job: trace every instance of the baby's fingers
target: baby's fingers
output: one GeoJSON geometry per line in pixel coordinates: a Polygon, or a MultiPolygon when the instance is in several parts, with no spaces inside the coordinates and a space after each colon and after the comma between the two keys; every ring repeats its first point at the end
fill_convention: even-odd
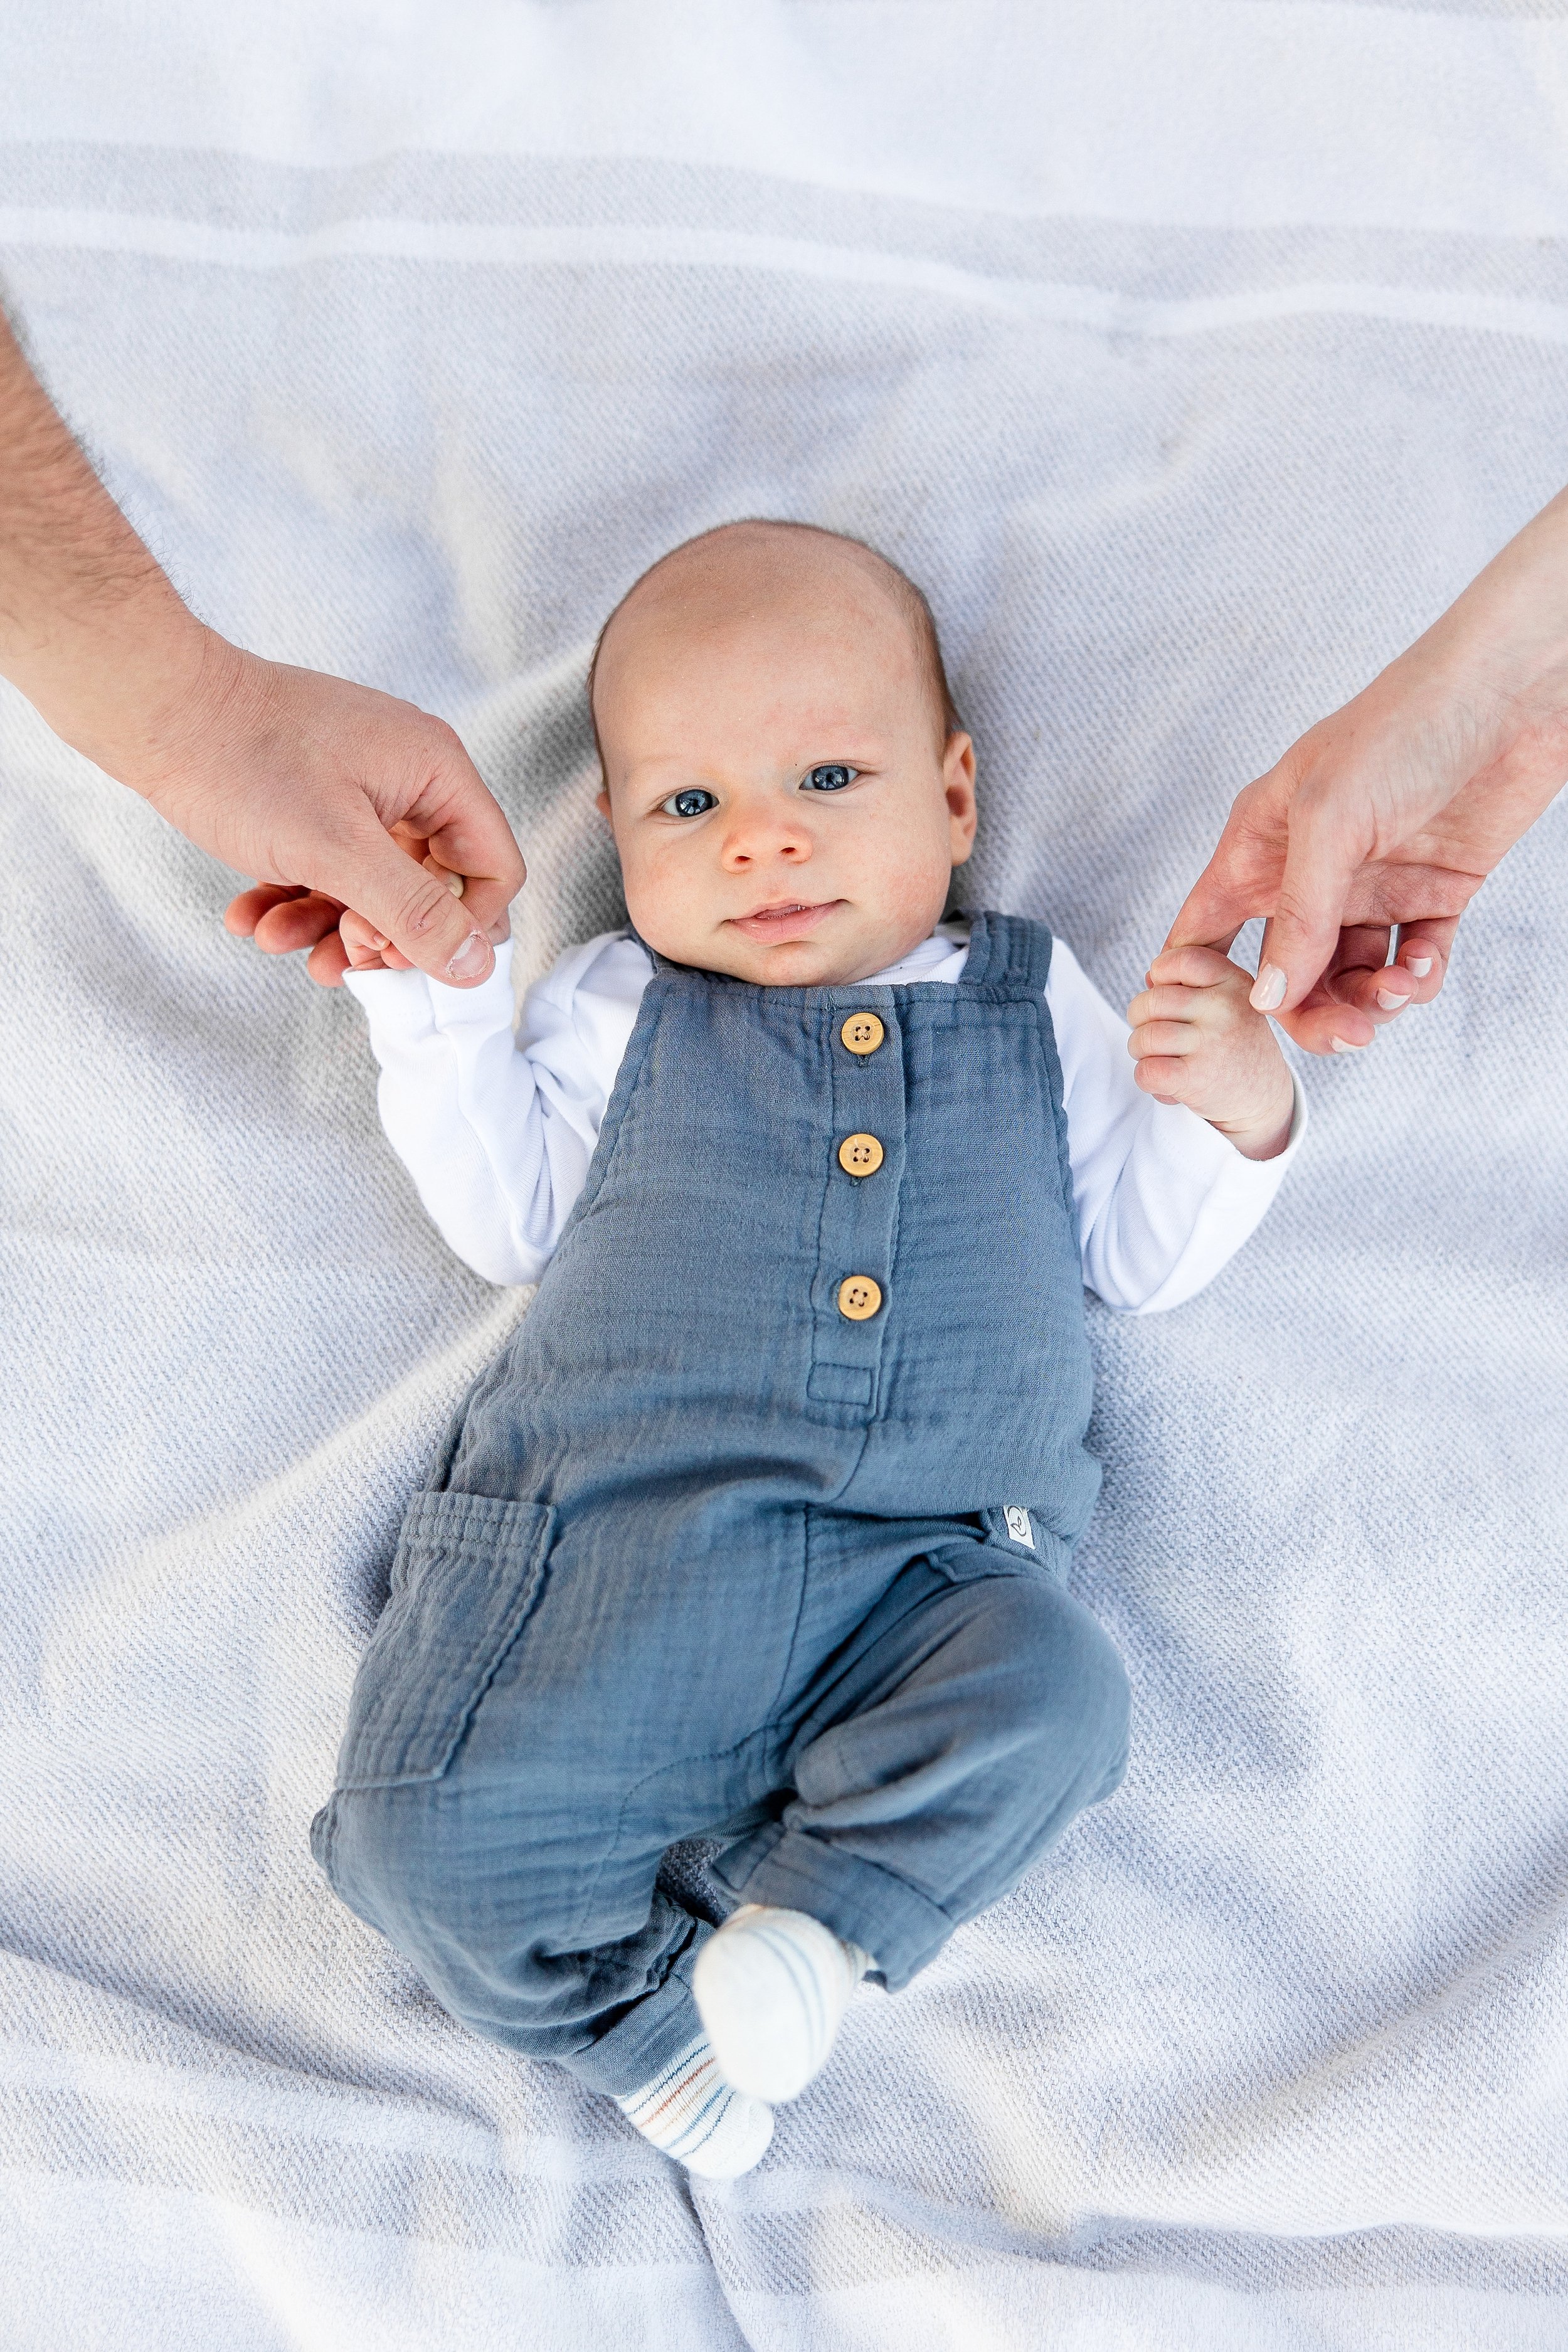
{"type": "Polygon", "coordinates": [[[348,968],[358,971],[384,968],[384,954],[390,947],[389,940],[363,917],[352,910],[345,910],[339,922],[338,929],[348,968]]]}
{"type": "Polygon", "coordinates": [[[1197,988],[1210,988],[1236,976],[1238,969],[1216,950],[1197,945],[1163,950],[1152,964],[1146,976],[1150,987],[1174,984],[1197,988]]]}
{"type": "Polygon", "coordinates": [[[1191,1022],[1168,1020],[1143,1021],[1132,1030],[1128,1041],[1128,1051],[1140,1062],[1151,1056],[1183,1058],[1197,1051],[1204,1041],[1198,1027],[1191,1022]]]}
{"type": "Polygon", "coordinates": [[[1193,1085],[1191,1065],[1183,1057],[1151,1055],[1140,1059],[1135,1066],[1134,1080],[1138,1087],[1163,1104],[1179,1105],[1185,1101],[1193,1085]]]}
{"type": "Polygon", "coordinates": [[[1132,1026],[1159,1020],[1195,1023],[1223,1008],[1223,999],[1216,1000],[1211,992],[1183,985],[1167,983],[1146,988],[1127,1005],[1126,1018],[1132,1026]]]}

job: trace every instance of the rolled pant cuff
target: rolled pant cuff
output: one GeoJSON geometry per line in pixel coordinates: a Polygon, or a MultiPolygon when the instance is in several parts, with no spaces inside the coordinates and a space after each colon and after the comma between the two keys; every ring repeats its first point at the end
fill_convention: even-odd
{"type": "Polygon", "coordinates": [[[705,1923],[699,1923],[699,1931],[660,1985],[639,2000],[593,2045],[562,2059],[571,2073],[593,2088],[614,2096],[626,2096],[641,2089],[704,2032],[690,1990],[690,1976],[702,1944],[712,1931],[705,1923]]]}
{"type": "Polygon", "coordinates": [[[768,1824],[727,1851],[710,1865],[713,1875],[743,1901],[801,1910],[868,1953],[889,1990],[898,1990],[938,1953],[956,1924],[935,1904],[906,1882],[875,1864],[805,1833],[768,1824]]]}

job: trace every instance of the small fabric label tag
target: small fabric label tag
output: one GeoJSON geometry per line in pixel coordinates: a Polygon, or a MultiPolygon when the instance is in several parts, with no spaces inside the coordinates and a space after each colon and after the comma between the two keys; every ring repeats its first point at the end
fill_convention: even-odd
{"type": "Polygon", "coordinates": [[[1021,1507],[1005,1507],[1004,1515],[1007,1531],[1013,1540],[1032,1549],[1036,1545],[1031,1517],[1027,1510],[1021,1507]]]}

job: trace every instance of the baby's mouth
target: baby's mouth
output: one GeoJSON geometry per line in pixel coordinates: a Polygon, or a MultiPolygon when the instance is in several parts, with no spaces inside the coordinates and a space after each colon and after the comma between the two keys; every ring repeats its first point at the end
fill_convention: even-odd
{"type": "Polygon", "coordinates": [[[729,926],[755,940],[773,941],[806,937],[844,901],[836,899],[811,904],[798,901],[781,901],[757,908],[744,917],[729,919],[729,926]]]}

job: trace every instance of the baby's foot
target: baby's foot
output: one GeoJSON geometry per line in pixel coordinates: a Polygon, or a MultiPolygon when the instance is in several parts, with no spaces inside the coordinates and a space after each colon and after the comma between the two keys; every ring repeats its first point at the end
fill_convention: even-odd
{"type": "Polygon", "coordinates": [[[705,1945],[693,1973],[693,1994],[723,2075],[737,2090],[775,2104],[798,2095],[826,2062],[853,1990],[872,1962],[862,1948],[842,1941],[814,1917],[792,1909],[750,1905],[738,1909],[705,1945]]]}
{"type": "Polygon", "coordinates": [[[641,2089],[615,2102],[640,2133],[690,2171],[706,2178],[731,2179],[748,2171],[760,2160],[771,2139],[773,2121],[771,2109],[758,2099],[738,2093],[721,2074],[710,2040],[702,2033],[641,2089]]]}

